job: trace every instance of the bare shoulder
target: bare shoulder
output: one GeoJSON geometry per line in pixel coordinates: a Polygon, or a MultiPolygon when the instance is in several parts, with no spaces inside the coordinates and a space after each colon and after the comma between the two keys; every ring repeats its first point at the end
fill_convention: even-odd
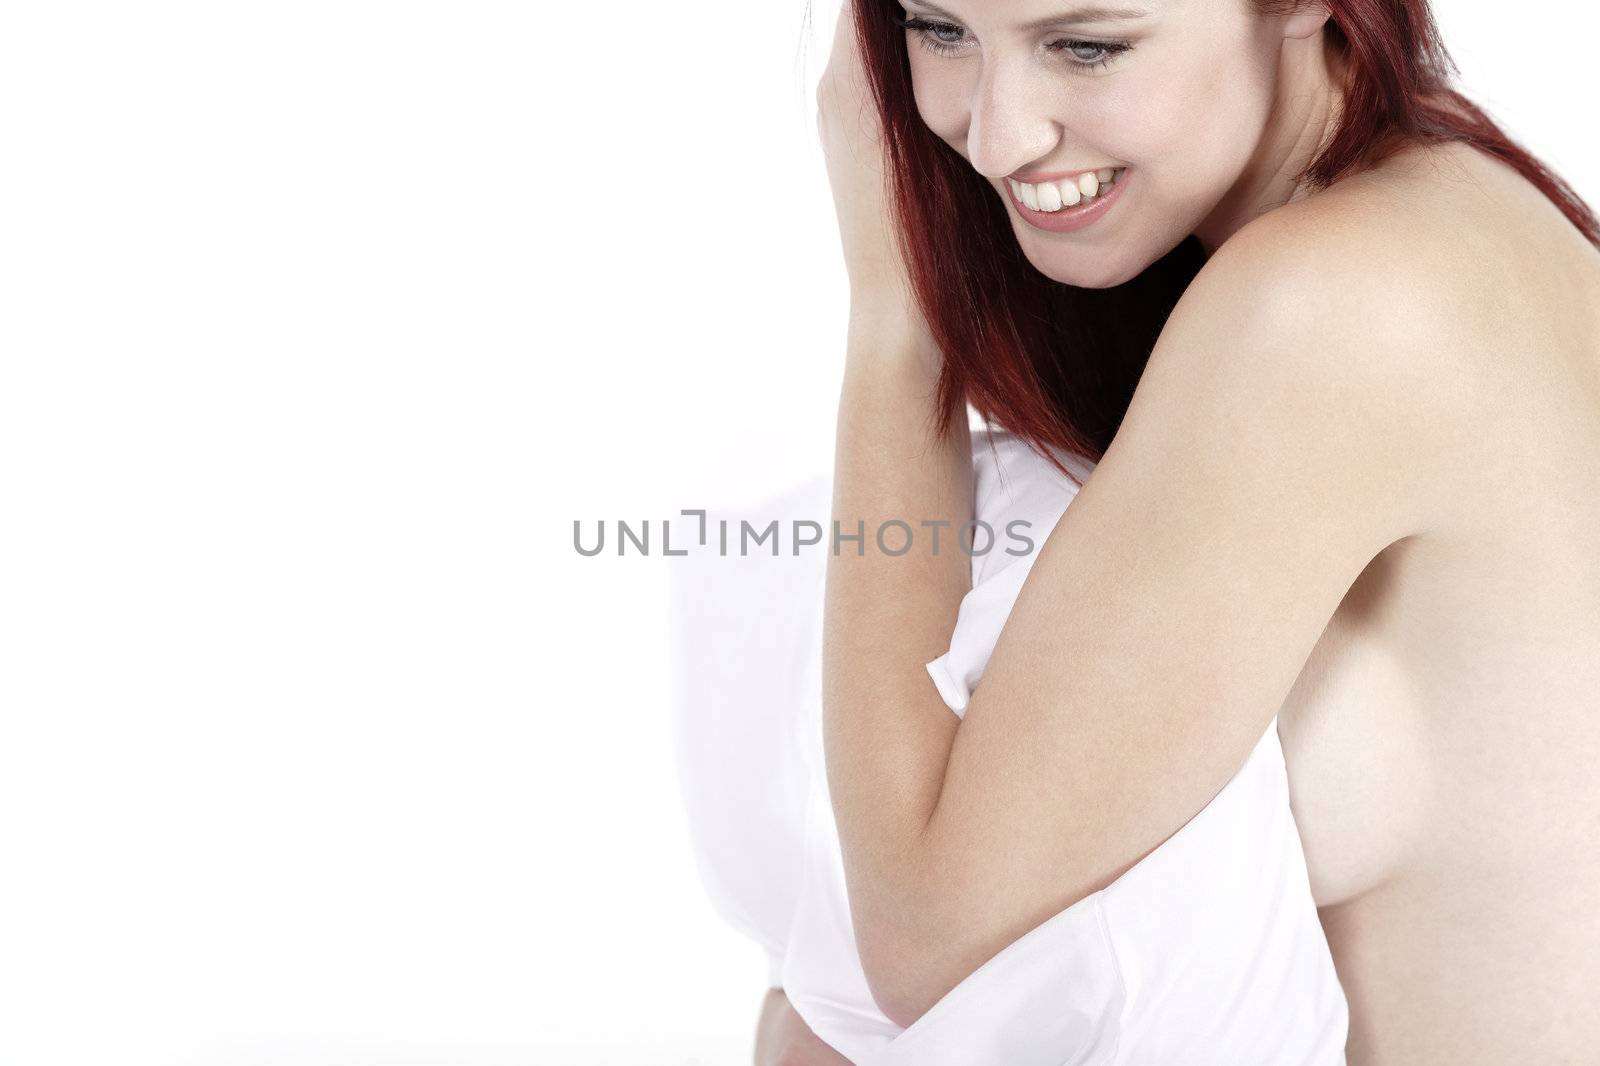
{"type": "Polygon", "coordinates": [[[1202,269],[1180,307],[1184,319],[1226,321],[1244,337],[1310,342],[1336,364],[1359,370],[1418,375],[1451,385],[1450,395],[1471,398],[1464,386],[1480,380],[1491,395],[1507,386],[1506,373],[1563,372],[1548,360],[1565,358],[1568,370],[1583,373],[1600,362],[1592,348],[1600,327],[1600,254],[1541,191],[1512,168],[1464,144],[1407,147],[1374,168],[1256,218],[1225,242],[1202,269]]]}
{"type": "Polygon", "coordinates": [[[1493,398],[1480,352],[1482,337],[1503,331],[1502,292],[1494,279],[1464,263],[1447,211],[1427,202],[1430,162],[1402,159],[1394,170],[1370,172],[1258,217],[1216,250],[1173,311],[1139,387],[1172,397],[1227,396],[1226,418],[1261,419],[1260,411],[1293,412],[1283,423],[1287,434],[1297,425],[1313,436],[1296,447],[1340,449],[1370,472],[1380,468],[1416,501],[1415,529],[1431,528],[1459,494],[1462,449],[1481,431],[1481,411],[1493,398]]]}
{"type": "Polygon", "coordinates": [[[1410,184],[1368,174],[1264,214],[1239,230],[1211,255],[1174,310],[1151,361],[1155,365],[1183,363],[1186,351],[1222,343],[1237,356],[1228,365],[1196,369],[1230,375],[1232,389],[1282,389],[1298,381],[1331,397],[1388,391],[1397,403],[1425,403],[1431,386],[1459,376],[1459,361],[1483,305],[1480,281],[1461,265],[1448,228],[1410,184]]]}
{"type": "Polygon", "coordinates": [[[1176,308],[1151,363],[1180,364],[1196,338],[1230,336],[1240,361],[1217,370],[1244,402],[1267,403],[1295,388],[1315,391],[1334,418],[1376,412],[1397,453],[1417,457],[1413,477],[1438,489],[1436,516],[1460,506],[1462,483],[1494,439],[1483,427],[1495,424],[1514,436],[1572,419],[1570,397],[1600,391],[1600,255],[1541,192],[1512,169],[1462,145],[1405,150],[1377,167],[1255,219],[1217,249],[1176,308]]]}
{"type": "Polygon", "coordinates": [[[1346,180],[1326,190],[1268,212],[1249,223],[1218,249],[1201,273],[1213,295],[1266,316],[1262,324],[1285,328],[1300,323],[1330,346],[1346,341],[1363,348],[1387,338],[1398,340],[1453,331],[1493,285],[1494,256],[1463,245],[1460,206],[1445,202],[1461,195],[1456,179],[1444,176],[1462,163],[1405,158],[1346,180]]]}
{"type": "Polygon", "coordinates": [[[1284,310],[1303,309],[1301,316],[1323,312],[1316,324],[1329,342],[1401,341],[1441,360],[1470,359],[1474,352],[1504,341],[1506,321],[1581,302],[1588,305],[1600,291],[1600,255],[1542,192],[1506,164],[1463,144],[1407,147],[1371,169],[1257,218],[1224,244],[1207,266],[1234,283],[1271,296],[1284,310]]]}

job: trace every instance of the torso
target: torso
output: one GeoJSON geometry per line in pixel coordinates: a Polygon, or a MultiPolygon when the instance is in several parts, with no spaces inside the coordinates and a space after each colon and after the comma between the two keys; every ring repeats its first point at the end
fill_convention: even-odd
{"type": "Polygon", "coordinates": [[[1446,384],[1463,417],[1475,425],[1431,529],[1390,546],[1372,562],[1335,614],[1278,716],[1294,803],[1315,896],[1351,1011],[1350,1066],[1593,1061],[1600,1038],[1594,990],[1600,987],[1600,255],[1521,176],[1467,148],[1407,152],[1322,194],[1329,210],[1371,210],[1376,224],[1405,227],[1448,267],[1440,280],[1470,313],[1439,337],[1460,377],[1446,384]]]}

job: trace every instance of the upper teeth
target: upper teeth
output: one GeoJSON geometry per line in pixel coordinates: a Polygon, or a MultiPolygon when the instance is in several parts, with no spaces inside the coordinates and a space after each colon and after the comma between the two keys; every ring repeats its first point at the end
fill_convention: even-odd
{"type": "Polygon", "coordinates": [[[1020,182],[1007,178],[1014,194],[1031,209],[1046,212],[1051,212],[1076,205],[1082,200],[1095,197],[1102,186],[1113,184],[1125,168],[1102,168],[1081,174],[1075,179],[1067,178],[1057,181],[1034,184],[1020,182]]]}

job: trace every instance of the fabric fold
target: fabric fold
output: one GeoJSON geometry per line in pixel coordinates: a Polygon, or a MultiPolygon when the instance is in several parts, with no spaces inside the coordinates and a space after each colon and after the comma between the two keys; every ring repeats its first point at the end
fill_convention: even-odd
{"type": "MultiPolygon", "coordinates": [[[[1348,1010],[1314,906],[1300,842],[1289,808],[1286,771],[1274,719],[1241,767],[1202,810],[1108,887],[1071,904],[998,952],[906,1029],[886,1018],[872,998],[855,946],[839,840],[827,788],[821,726],[820,639],[808,639],[809,656],[798,673],[786,668],[772,675],[794,760],[809,778],[802,808],[782,824],[801,827],[782,840],[801,855],[779,891],[793,901],[790,920],[780,933],[783,960],[772,971],[811,1030],[855,1064],[881,1066],[1343,1066],[1348,1010]]],[[[972,555],[972,586],[960,606],[947,651],[925,664],[934,689],[954,714],[964,715],[1040,549],[1079,489],[1016,436],[1000,429],[974,433],[975,515],[998,533],[989,552],[972,555]]],[[[820,604],[793,605],[820,634],[820,604]]],[[[1084,480],[1093,467],[1063,455],[1084,480]]],[[[726,876],[726,884],[749,885],[752,878],[726,876]]],[[[815,562],[818,589],[826,560],[815,562]]]]}

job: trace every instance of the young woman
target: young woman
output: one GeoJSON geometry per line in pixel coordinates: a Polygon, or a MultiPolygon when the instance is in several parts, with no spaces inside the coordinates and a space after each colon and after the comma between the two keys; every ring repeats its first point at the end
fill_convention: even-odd
{"type": "MultiPolygon", "coordinates": [[[[1600,772],[1600,226],[1579,198],[1455,91],[1424,0],[1120,0],[1112,6],[1055,0],[848,0],[817,103],[853,300],[832,487],[833,520],[866,542],[828,557],[821,692],[828,783],[861,971],[885,1016],[912,1028],[985,966],[1137,872],[1217,805],[1268,737],[1281,742],[1311,889],[1348,1005],[1350,1063],[1589,1062],[1600,1045],[1600,772]],[[961,715],[927,681],[972,588],[971,557],[926,535],[973,519],[973,453],[965,402],[1051,460],[1077,455],[1093,467],[1041,546],[961,715]]],[[[783,1061],[839,1061],[778,995],[762,1024],[767,1049],[783,1061]]],[[[1142,1063],[1115,1019],[1069,1061],[1142,1063]]],[[[1176,942],[1167,996],[1205,993],[1206,959],[1176,942]]],[[[1196,1046],[1194,1061],[1259,1061],[1196,1046]]]]}

